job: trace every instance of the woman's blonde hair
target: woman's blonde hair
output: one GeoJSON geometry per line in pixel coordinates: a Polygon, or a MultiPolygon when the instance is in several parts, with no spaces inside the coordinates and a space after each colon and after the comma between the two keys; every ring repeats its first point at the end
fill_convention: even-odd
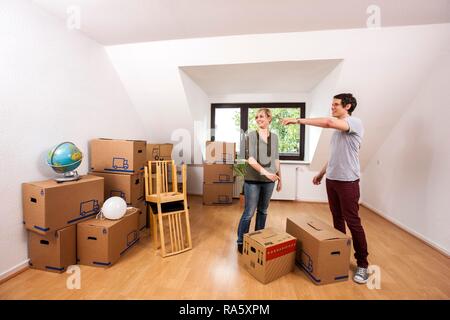
{"type": "Polygon", "coordinates": [[[270,124],[272,121],[272,113],[270,109],[266,108],[261,108],[257,111],[256,115],[257,115],[262,112],[264,112],[266,116],[266,117],[270,119],[269,122],[270,124]]]}

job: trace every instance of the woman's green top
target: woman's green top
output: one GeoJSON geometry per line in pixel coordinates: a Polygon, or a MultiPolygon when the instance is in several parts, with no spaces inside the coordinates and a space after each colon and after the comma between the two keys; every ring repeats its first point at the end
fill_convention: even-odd
{"type": "MultiPolygon", "coordinates": [[[[266,143],[259,135],[257,131],[252,131],[247,134],[245,141],[245,151],[247,160],[252,157],[263,167],[268,171],[274,174],[277,174],[275,160],[279,160],[278,143],[278,137],[274,132],[270,132],[266,143]]],[[[245,181],[257,183],[266,182],[272,182],[271,180],[258,172],[248,163],[245,175],[245,181]]]]}

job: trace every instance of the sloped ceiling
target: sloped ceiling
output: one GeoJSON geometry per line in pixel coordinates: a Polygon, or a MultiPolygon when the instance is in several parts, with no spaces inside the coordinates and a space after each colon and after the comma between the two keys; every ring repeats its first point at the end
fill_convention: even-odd
{"type": "Polygon", "coordinates": [[[203,90],[207,95],[252,94],[276,92],[287,93],[308,93],[342,60],[332,59],[330,60],[290,61],[219,65],[197,66],[184,66],[180,68],[195,81],[203,90]]]}
{"type": "Polygon", "coordinates": [[[101,44],[108,45],[176,39],[210,37],[249,34],[296,32],[319,30],[365,28],[368,17],[367,9],[371,5],[379,5],[382,27],[450,22],[450,0],[341,0],[337,1],[329,0],[171,0],[33,0],[34,3],[62,19],[67,20],[69,7],[77,6],[81,14],[81,31],[101,44]]]}

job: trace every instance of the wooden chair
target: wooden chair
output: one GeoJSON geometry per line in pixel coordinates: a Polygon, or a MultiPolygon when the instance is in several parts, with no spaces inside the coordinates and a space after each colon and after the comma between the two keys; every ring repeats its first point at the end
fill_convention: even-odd
{"type": "Polygon", "coordinates": [[[168,161],[148,161],[148,166],[145,167],[145,189],[146,193],[145,197],[150,206],[150,218],[152,226],[152,230],[155,249],[161,248],[161,255],[164,257],[184,252],[192,248],[192,244],[189,219],[189,213],[187,201],[186,180],[186,164],[182,165],[182,192],[178,191],[177,170],[173,159],[168,161]],[[165,228],[169,228],[170,244],[166,246],[165,228]],[[160,239],[158,246],[158,230],[160,239]],[[171,250],[168,250],[169,245],[171,250]]]}

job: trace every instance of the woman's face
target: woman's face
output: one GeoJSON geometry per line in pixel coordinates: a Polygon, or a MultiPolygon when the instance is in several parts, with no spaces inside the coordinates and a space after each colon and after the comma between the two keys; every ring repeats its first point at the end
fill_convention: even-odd
{"type": "Polygon", "coordinates": [[[268,127],[270,124],[271,118],[267,117],[266,113],[263,111],[262,111],[258,113],[257,114],[255,118],[257,124],[259,128],[264,129],[268,128],[268,127]]]}

